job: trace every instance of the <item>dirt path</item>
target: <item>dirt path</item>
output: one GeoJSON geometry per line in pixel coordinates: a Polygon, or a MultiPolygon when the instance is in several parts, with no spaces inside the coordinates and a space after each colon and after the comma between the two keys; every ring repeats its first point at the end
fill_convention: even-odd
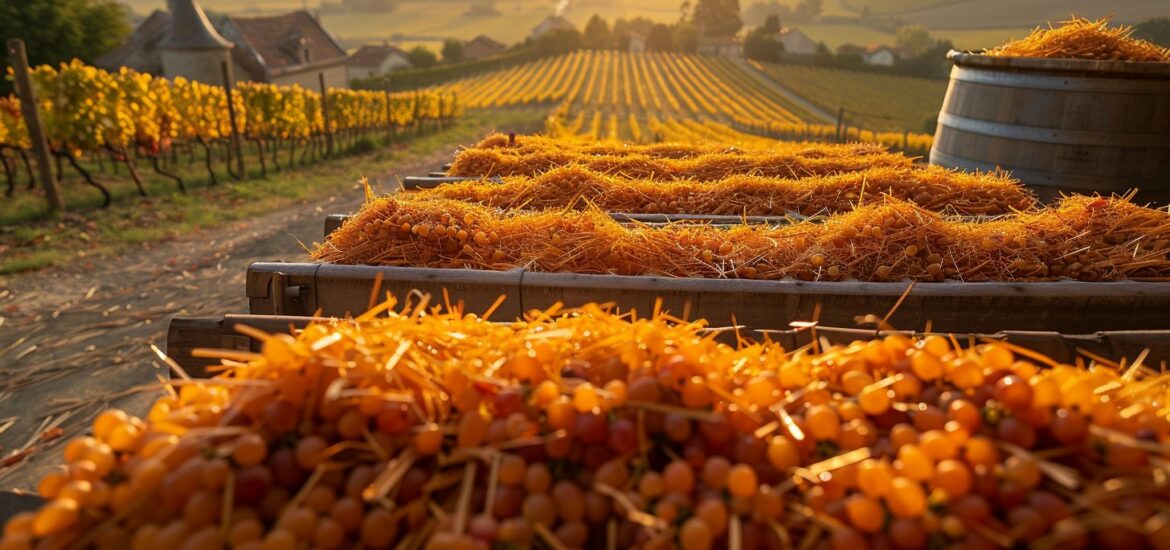
{"type": "MultiPolygon", "coordinates": [[[[247,265],[256,261],[299,261],[306,257],[298,242],[312,243],[321,239],[324,214],[353,211],[362,201],[362,192],[356,185],[351,192],[300,204],[244,223],[201,232],[122,255],[93,261],[91,266],[77,265],[0,279],[0,456],[7,456],[40,439],[41,435],[59,424],[65,433],[48,443],[34,445],[27,459],[0,469],[0,489],[32,489],[45,468],[60,462],[60,445],[69,437],[82,432],[94,414],[110,405],[142,415],[159,390],[158,379],[168,374],[151,349],[152,343],[163,349],[169,320],[176,316],[206,316],[248,312],[244,284],[247,265]]],[[[450,148],[399,165],[371,179],[384,190],[398,176],[426,174],[450,159],[450,148]]]]}

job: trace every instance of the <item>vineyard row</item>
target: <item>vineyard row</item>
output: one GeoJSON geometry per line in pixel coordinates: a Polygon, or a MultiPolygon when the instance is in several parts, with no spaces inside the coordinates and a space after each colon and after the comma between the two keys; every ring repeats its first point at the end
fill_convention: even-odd
{"type": "MultiPolygon", "coordinates": [[[[76,61],[56,67],[40,66],[30,72],[47,141],[54,155],[66,158],[93,184],[109,195],[77,163],[78,157],[106,152],[119,161],[126,162],[141,194],[144,190],[130,162],[132,152],[150,158],[158,171],[158,159],[178,143],[199,143],[207,153],[208,168],[214,182],[214,172],[210,170],[211,145],[228,141],[233,133],[226,89],[177,77],[172,80],[126,69],[109,73],[76,61]]],[[[319,151],[322,138],[355,138],[369,132],[384,130],[397,131],[455,118],[460,112],[455,93],[444,91],[398,93],[328,89],[323,106],[322,94],[297,86],[282,86],[250,82],[238,84],[231,96],[237,135],[255,143],[265,173],[264,152],[269,151],[273,163],[282,143],[294,149],[298,143],[319,151]]],[[[0,151],[9,182],[8,195],[14,190],[9,150],[21,157],[32,146],[18,97],[0,97],[0,151]]]]}

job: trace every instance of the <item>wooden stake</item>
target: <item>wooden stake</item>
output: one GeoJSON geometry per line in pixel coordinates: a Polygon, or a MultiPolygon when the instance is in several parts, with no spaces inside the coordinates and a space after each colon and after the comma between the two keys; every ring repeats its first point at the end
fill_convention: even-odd
{"type": "Polygon", "coordinates": [[[53,212],[60,212],[65,208],[52,173],[50,162],[50,152],[44,128],[37,109],[37,99],[30,79],[27,55],[24,42],[19,39],[10,39],[7,44],[9,61],[13,69],[16,89],[19,96],[22,115],[26,123],[37,167],[38,175],[45,192],[49,210],[53,212]]]}
{"type": "Polygon", "coordinates": [[[334,143],[328,107],[328,91],[326,86],[323,72],[319,72],[318,76],[321,98],[321,107],[324,125],[324,132],[326,139],[326,156],[332,156],[334,152],[334,143]]]}
{"type": "Polygon", "coordinates": [[[230,142],[229,151],[235,155],[236,165],[236,170],[234,176],[237,180],[246,178],[242,141],[239,135],[236,122],[236,116],[235,107],[233,99],[233,81],[230,68],[227,62],[221,62],[221,70],[226,98],[230,129],[230,142]]]}

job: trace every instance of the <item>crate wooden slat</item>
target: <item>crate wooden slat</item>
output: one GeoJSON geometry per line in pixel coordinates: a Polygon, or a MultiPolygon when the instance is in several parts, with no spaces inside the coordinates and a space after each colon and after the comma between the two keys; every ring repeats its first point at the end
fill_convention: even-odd
{"type": "MultiPolygon", "coordinates": [[[[956,341],[965,346],[971,341],[997,340],[1009,342],[1044,354],[1061,363],[1072,363],[1084,351],[1112,360],[1133,359],[1148,348],[1147,363],[1155,366],[1164,361],[1170,361],[1170,330],[1164,331],[1109,331],[1087,334],[1066,334],[1038,331],[1006,331],[984,334],[955,334],[956,341]]],[[[244,325],[259,328],[268,332],[287,332],[291,329],[301,329],[314,319],[307,317],[249,315],[229,315],[222,317],[175,318],[171,321],[167,343],[167,354],[194,376],[210,375],[206,367],[217,364],[217,360],[193,357],[188,350],[200,347],[260,352],[260,343],[237,332],[234,327],[244,325]]],[[[880,334],[872,330],[854,329],[836,327],[818,327],[816,331],[787,329],[771,330],[753,330],[742,327],[740,334],[751,339],[762,340],[766,337],[790,350],[809,345],[814,337],[836,344],[846,344],[858,340],[869,340],[880,334]]],[[[735,340],[731,329],[714,329],[721,332],[721,340],[732,344],[735,340]]],[[[922,334],[909,331],[902,331],[907,336],[922,334]]]]}
{"type": "MultiPolygon", "coordinates": [[[[571,307],[590,302],[612,302],[622,309],[649,313],[660,297],[664,308],[676,315],[707,319],[714,326],[738,324],[761,329],[787,328],[791,320],[812,320],[818,303],[821,307],[819,322],[834,326],[856,326],[855,316],[867,314],[886,315],[906,290],[909,283],[821,282],[694,279],[506,271],[338,265],[309,263],[254,263],[248,268],[247,293],[252,314],[310,315],[319,310],[324,316],[342,316],[366,309],[375,280],[381,273],[381,289],[401,297],[414,290],[432,294],[440,301],[445,287],[452,303],[463,302],[469,311],[484,311],[502,295],[509,297],[493,318],[510,320],[526,310],[547,308],[558,302],[571,307]]],[[[1125,282],[1103,283],[1064,281],[1028,283],[919,283],[889,320],[894,328],[923,331],[929,325],[934,331],[991,333],[1001,330],[1055,331],[1068,334],[1091,333],[1104,330],[1143,330],[1170,329],[1170,283],[1125,282]]]]}
{"type": "Polygon", "coordinates": [[[409,176],[402,179],[402,185],[405,190],[424,189],[430,189],[446,183],[450,183],[473,180],[479,180],[480,178],[471,177],[431,176],[409,176]]]}

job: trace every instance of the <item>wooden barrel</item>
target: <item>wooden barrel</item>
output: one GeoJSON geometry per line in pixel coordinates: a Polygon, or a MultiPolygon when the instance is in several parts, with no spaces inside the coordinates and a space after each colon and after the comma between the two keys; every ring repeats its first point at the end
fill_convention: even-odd
{"type": "Polygon", "coordinates": [[[1050,200],[1061,193],[1121,193],[1138,188],[1137,201],[1170,202],[1170,63],[992,57],[987,55],[951,51],[947,57],[954,63],[930,155],[931,164],[967,170],[1007,169],[1034,190],[1042,200],[1050,200]]]}

